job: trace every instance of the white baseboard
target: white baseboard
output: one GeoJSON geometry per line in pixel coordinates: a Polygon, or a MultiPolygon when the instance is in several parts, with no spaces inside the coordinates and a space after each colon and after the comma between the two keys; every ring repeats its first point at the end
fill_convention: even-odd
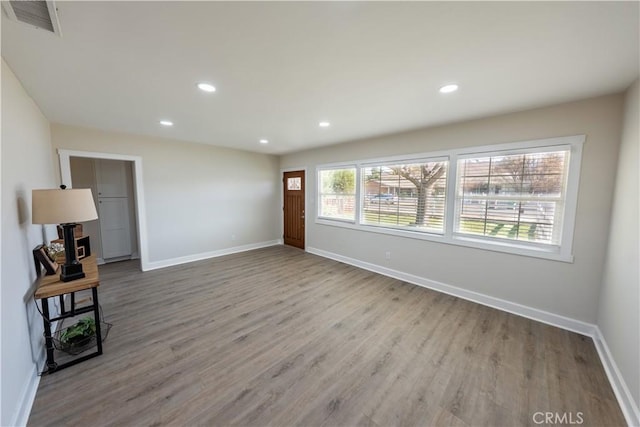
{"type": "Polygon", "coordinates": [[[148,271],[187,263],[242,252],[277,245],[282,244],[282,240],[273,240],[271,241],[261,242],[228,248],[176,258],[159,261],[149,262],[143,267],[143,271],[148,271]]]}
{"type": "Polygon", "coordinates": [[[593,336],[596,326],[588,323],[505,300],[493,297],[422,277],[351,258],[308,246],[307,252],[355,266],[393,278],[441,292],[464,299],[524,317],[584,335],[593,336]]]}
{"type": "Polygon", "coordinates": [[[537,321],[591,337],[593,341],[622,411],[629,426],[640,427],[640,413],[616,364],[598,326],[581,321],[509,301],[489,296],[439,282],[337,254],[308,246],[307,252],[338,261],[413,284],[431,289],[537,321]]]}
{"type": "Polygon", "coordinates": [[[45,362],[45,358],[41,358],[41,360],[34,365],[28,382],[23,389],[19,399],[20,405],[15,412],[10,425],[15,426],[26,426],[28,421],[33,404],[34,403],[40,380],[38,366],[44,366],[45,362]]]}
{"type": "MultiPolygon", "coordinates": [[[[39,358],[34,365],[32,370],[29,375],[28,383],[24,387],[20,395],[19,406],[14,413],[10,426],[26,426],[37,392],[39,384],[41,378],[40,373],[46,369],[46,351],[44,337],[40,347],[39,358]]],[[[56,331],[60,320],[58,320],[51,323],[51,331],[56,331]]],[[[54,299],[54,304],[56,311],[52,313],[55,317],[59,315],[59,307],[54,299]]],[[[65,304],[69,304],[69,296],[65,295],[65,304]]]]}
{"type": "Polygon", "coordinates": [[[103,265],[111,262],[115,262],[129,260],[135,260],[140,259],[140,255],[133,254],[130,256],[119,258],[110,258],[108,262],[104,259],[102,258],[98,258],[96,259],[97,265],[103,265]]]}
{"type": "MultiPolygon", "coordinates": [[[[418,276],[406,273],[308,246],[307,252],[420,286],[431,289],[537,321],[591,337],[593,341],[622,411],[629,426],[640,427],[640,410],[632,397],[624,379],[619,370],[604,338],[598,326],[545,311],[489,296],[418,276]]],[[[240,246],[204,253],[149,263],[145,271],[216,257],[282,244],[282,239],[240,246]]],[[[22,403],[13,418],[12,425],[19,426],[26,425],[36,394],[40,379],[37,366],[43,366],[44,359],[34,367],[29,383],[23,389],[20,401],[22,403]]]]}
{"type": "Polygon", "coordinates": [[[116,262],[127,261],[133,259],[131,255],[128,255],[124,256],[109,258],[99,258],[97,262],[102,261],[102,263],[109,263],[116,262]]]}
{"type": "Polygon", "coordinates": [[[620,372],[603,335],[600,329],[596,325],[596,332],[593,338],[595,345],[606,373],[619,403],[628,425],[636,427],[640,426],[640,410],[637,404],[634,400],[623,377],[620,372]]]}

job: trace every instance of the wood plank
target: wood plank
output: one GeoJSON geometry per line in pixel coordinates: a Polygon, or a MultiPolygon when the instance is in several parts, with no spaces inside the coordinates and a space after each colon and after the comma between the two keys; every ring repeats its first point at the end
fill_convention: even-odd
{"type": "Polygon", "coordinates": [[[546,325],[283,246],[278,246],[142,273],[133,261],[100,266],[100,299],[106,319],[114,325],[104,346],[105,354],[42,379],[28,424],[35,426],[211,425],[274,426],[306,425],[429,426],[534,425],[532,417],[536,411],[583,412],[584,426],[626,425],[591,339],[546,325]]]}

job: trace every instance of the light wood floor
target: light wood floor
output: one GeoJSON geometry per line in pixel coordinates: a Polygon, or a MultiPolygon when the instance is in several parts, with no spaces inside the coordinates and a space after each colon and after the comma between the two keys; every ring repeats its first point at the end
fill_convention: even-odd
{"type": "Polygon", "coordinates": [[[571,413],[574,421],[582,412],[583,426],[624,425],[624,421],[591,339],[526,319],[286,247],[274,247],[143,273],[133,261],[102,266],[100,296],[106,319],[114,325],[105,344],[105,355],[42,378],[29,422],[32,426],[155,426],[159,425],[320,426],[504,426],[535,425],[532,418],[536,412],[571,413]]]}

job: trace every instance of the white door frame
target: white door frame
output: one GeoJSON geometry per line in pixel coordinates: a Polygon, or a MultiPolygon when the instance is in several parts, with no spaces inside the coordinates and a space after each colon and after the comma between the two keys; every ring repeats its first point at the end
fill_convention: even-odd
{"type": "Polygon", "coordinates": [[[78,151],[74,150],[58,149],[61,177],[61,183],[72,189],[70,157],[78,157],[98,159],[120,160],[133,162],[134,168],[133,172],[135,197],[134,200],[137,221],[138,241],[142,271],[147,271],[149,262],[148,257],[148,249],[144,192],[142,165],[142,157],[137,156],[107,153],[78,151]]]}

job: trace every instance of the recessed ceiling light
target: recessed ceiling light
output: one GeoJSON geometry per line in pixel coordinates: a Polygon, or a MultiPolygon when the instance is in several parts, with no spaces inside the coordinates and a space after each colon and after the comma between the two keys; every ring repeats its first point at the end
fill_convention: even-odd
{"type": "Polygon", "coordinates": [[[262,144],[268,144],[269,141],[265,139],[261,139],[258,141],[262,144]]]}
{"type": "Polygon", "coordinates": [[[200,90],[207,92],[215,92],[216,90],[216,88],[212,85],[208,83],[200,82],[202,83],[198,83],[197,86],[200,90]]]}
{"type": "Polygon", "coordinates": [[[166,120],[161,120],[160,123],[161,125],[169,127],[169,126],[173,126],[173,122],[166,120]]]}
{"type": "Polygon", "coordinates": [[[444,86],[443,86],[439,89],[440,93],[449,93],[454,92],[458,90],[458,85],[454,84],[449,84],[444,86]]]}
{"type": "Polygon", "coordinates": [[[331,124],[327,121],[321,121],[320,123],[319,121],[319,126],[322,127],[329,127],[330,125],[331,124]]]}

